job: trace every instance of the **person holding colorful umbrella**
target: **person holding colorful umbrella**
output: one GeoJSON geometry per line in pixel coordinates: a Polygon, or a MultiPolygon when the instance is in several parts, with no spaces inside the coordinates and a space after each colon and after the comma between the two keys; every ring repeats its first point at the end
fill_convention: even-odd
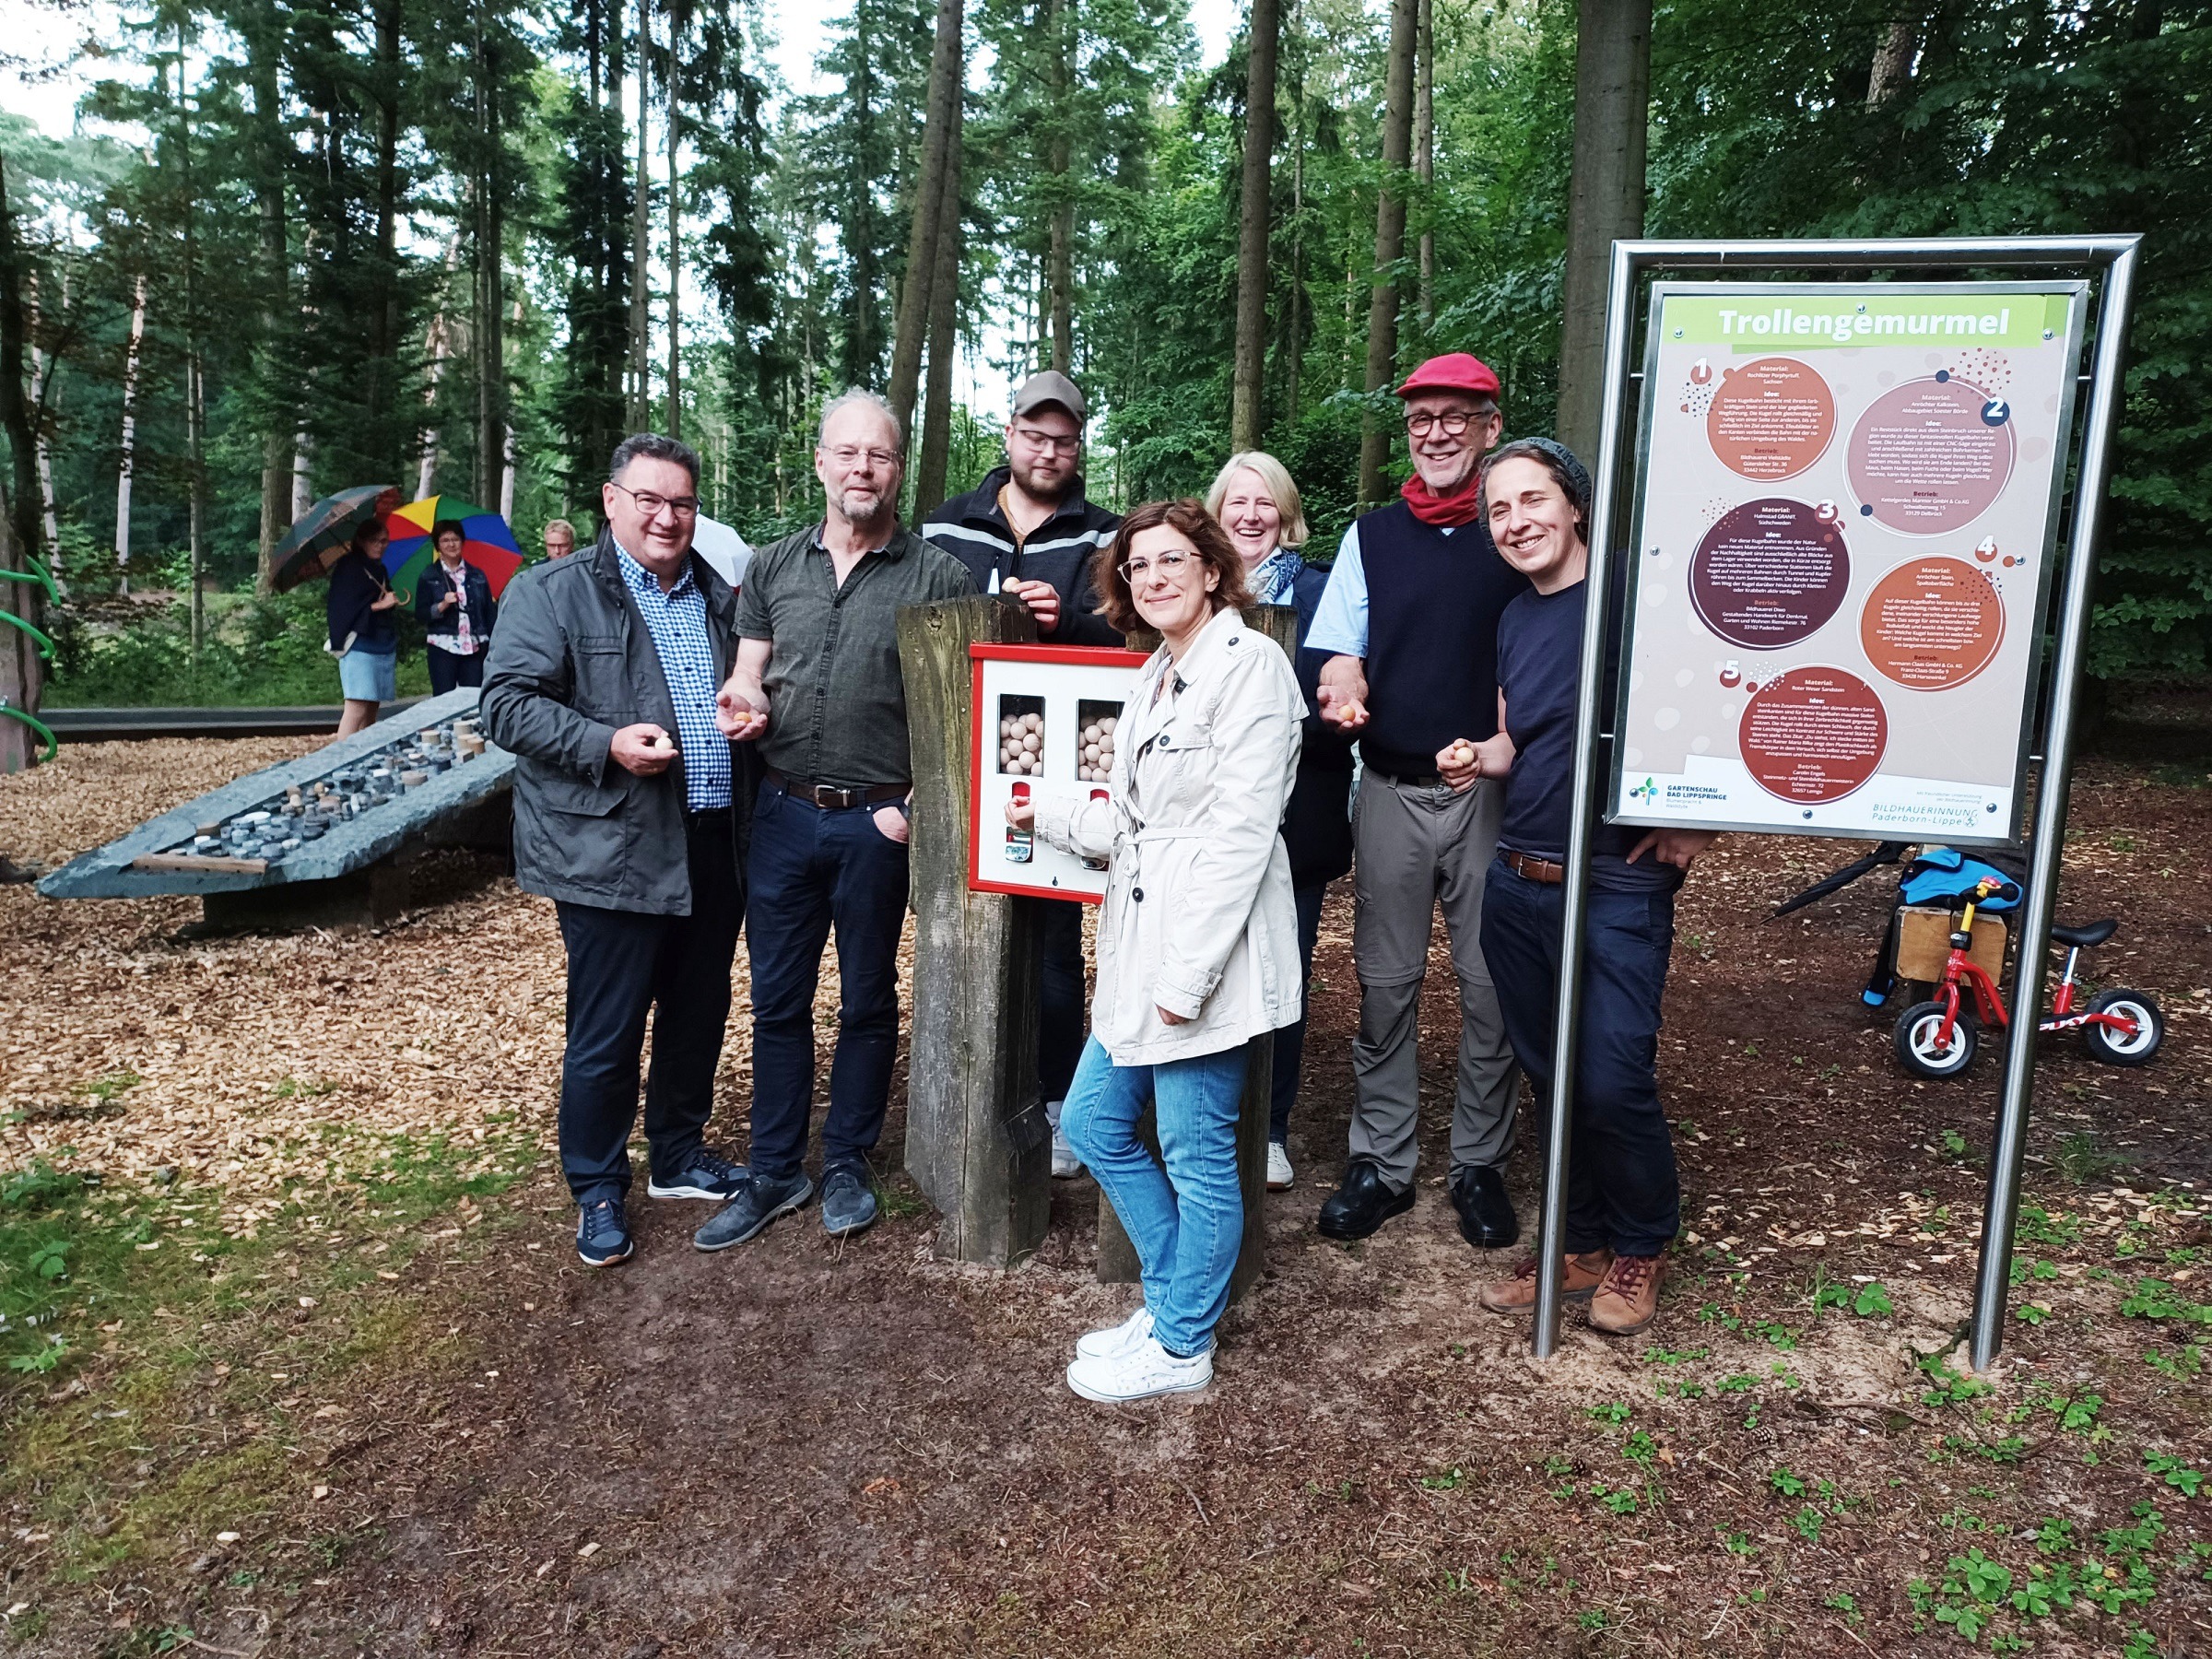
{"type": "Polygon", "coordinates": [[[430,539],[437,556],[417,581],[416,615],[427,630],[428,662],[432,695],[441,695],[459,687],[481,687],[489,639],[498,609],[487,574],[465,559],[465,532],[460,522],[441,519],[434,525],[430,539]]]}

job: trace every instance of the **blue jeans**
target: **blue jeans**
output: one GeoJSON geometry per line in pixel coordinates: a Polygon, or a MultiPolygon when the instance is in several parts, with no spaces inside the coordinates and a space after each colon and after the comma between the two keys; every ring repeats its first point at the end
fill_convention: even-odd
{"type": "Polygon", "coordinates": [[[1061,1128],[1112,1204],[1138,1254],[1146,1300],[1159,1342],[1171,1353],[1188,1358],[1204,1350],[1226,1306],[1242,1235],[1243,1215],[1237,1161],[1236,1130],[1246,1070],[1244,1046],[1149,1066],[1116,1066],[1094,1034],[1086,1044],[1065,1101],[1061,1128]],[[1154,1105],[1161,1157],[1157,1160],[1136,1133],[1146,1105],[1154,1105]]]}
{"type": "Polygon", "coordinates": [[[908,898],[909,850],[877,829],[869,806],[825,810],[764,782],[751,827],[747,925],[754,1018],[754,1095],[749,1158],[754,1172],[779,1180],[802,1169],[816,1077],[815,1002],[822,951],[834,924],[841,992],[827,1118],[822,1134],[824,1174],[841,1167],[864,1171],[884,1121],[898,1039],[897,954],[908,898]]]}
{"type": "MultiPolygon", "coordinates": [[[[1655,1065],[1662,995],[1673,938],[1673,890],[1609,890],[1594,886],[1587,890],[1583,998],[1563,1247],[1574,1254],[1609,1247],[1620,1254],[1656,1255],[1677,1235],[1680,1223],[1677,1170],[1670,1132],[1659,1100],[1655,1065]]],[[[1488,870],[1481,928],[1482,948],[1496,985],[1509,1038],[1518,1060],[1538,1085],[1539,1112],[1547,1112],[1563,921],[1563,888],[1534,882],[1494,862],[1488,870]]]]}

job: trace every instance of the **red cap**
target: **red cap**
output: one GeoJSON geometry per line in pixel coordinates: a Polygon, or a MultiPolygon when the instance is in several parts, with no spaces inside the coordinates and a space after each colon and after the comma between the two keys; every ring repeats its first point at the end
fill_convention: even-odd
{"type": "Polygon", "coordinates": [[[1450,353],[1431,358],[1419,365],[1395,393],[1401,399],[1424,391],[1456,391],[1496,397],[1501,389],[1497,373],[1468,353],[1450,353]]]}

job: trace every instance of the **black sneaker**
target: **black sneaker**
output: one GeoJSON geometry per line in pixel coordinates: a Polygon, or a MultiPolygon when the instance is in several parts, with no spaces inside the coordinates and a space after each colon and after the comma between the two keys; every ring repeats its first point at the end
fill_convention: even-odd
{"type": "Polygon", "coordinates": [[[1388,1186],[1378,1165],[1363,1158],[1351,1160],[1341,1186],[1322,1205],[1316,1226],[1323,1236],[1340,1241],[1354,1241],[1371,1236],[1386,1219],[1412,1208],[1416,1197],[1411,1188],[1397,1194],[1388,1186]]]}
{"type": "Polygon", "coordinates": [[[860,1171],[848,1168],[841,1168],[826,1172],[822,1184],[821,1209],[824,1230],[834,1238],[862,1232],[877,1219],[879,1209],[878,1199],[860,1171]]]}
{"type": "Polygon", "coordinates": [[[797,1210],[814,1194],[813,1181],[802,1171],[785,1179],[778,1180],[755,1174],[748,1176],[720,1211],[694,1234],[695,1246],[702,1252],[714,1252],[750,1241],[779,1216],[797,1210]]]}
{"type": "Polygon", "coordinates": [[[684,1169],[665,1181],[655,1176],[649,1179],[648,1193],[653,1198],[697,1199],[723,1202],[732,1197],[749,1174],[746,1165],[731,1162],[712,1150],[703,1147],[691,1156],[684,1169]]]}
{"type": "Polygon", "coordinates": [[[627,1226],[624,1205],[620,1198],[612,1198],[581,1206],[576,1244],[579,1258],[589,1267],[607,1266],[626,1260],[634,1253],[634,1243],[627,1226]]]}
{"type": "Polygon", "coordinates": [[[1459,1216],[1461,1232],[1468,1243],[1481,1250],[1511,1247],[1521,1236],[1518,1219],[1500,1171],[1490,1166],[1463,1166],[1453,1172],[1450,1183],[1451,1199],[1459,1216]]]}

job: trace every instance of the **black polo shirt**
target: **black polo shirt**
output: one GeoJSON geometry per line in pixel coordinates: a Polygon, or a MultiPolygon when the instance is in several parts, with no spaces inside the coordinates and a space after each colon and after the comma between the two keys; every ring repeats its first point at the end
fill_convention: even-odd
{"type": "Polygon", "coordinates": [[[739,594],[735,625],[739,637],[772,642],[765,680],[771,724],[759,744],[764,762],[795,782],[853,788],[912,781],[896,621],[901,607],[971,594],[975,586],[961,562],[900,526],[883,548],[865,555],[840,587],[819,524],[777,541],[754,556],[739,594]]]}

